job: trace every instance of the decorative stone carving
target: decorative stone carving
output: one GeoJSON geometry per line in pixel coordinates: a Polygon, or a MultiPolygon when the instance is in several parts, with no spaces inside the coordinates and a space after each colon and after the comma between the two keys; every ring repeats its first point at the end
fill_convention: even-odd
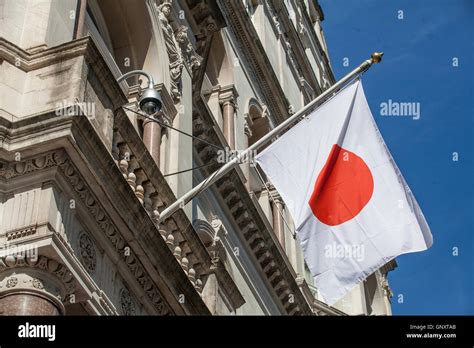
{"type": "MultiPolygon", "coordinates": [[[[181,97],[180,84],[181,77],[184,64],[193,72],[199,68],[203,59],[196,51],[188,36],[188,28],[184,25],[177,26],[176,21],[172,12],[172,0],[164,0],[161,4],[156,6],[157,11],[166,46],[169,62],[169,68],[171,80],[170,85],[170,93],[175,103],[179,101],[181,97]]],[[[199,25],[201,31],[209,34],[217,30],[217,26],[212,17],[206,17],[199,25]]]]}
{"type": "Polygon", "coordinates": [[[198,292],[201,293],[203,288],[203,284],[201,280],[202,279],[198,279],[197,278],[195,287],[198,292]]]}
{"type": "Polygon", "coordinates": [[[173,29],[170,23],[170,17],[172,9],[171,0],[165,0],[161,5],[157,6],[158,13],[161,26],[163,33],[169,60],[169,66],[171,81],[170,92],[172,97],[175,102],[179,102],[181,95],[179,88],[179,84],[181,77],[183,66],[183,61],[179,46],[176,40],[173,29]]]}
{"type": "Polygon", "coordinates": [[[214,18],[210,15],[203,20],[203,21],[199,23],[200,28],[205,34],[206,35],[211,35],[218,30],[218,27],[216,22],[214,18]]]}
{"type": "Polygon", "coordinates": [[[26,274],[16,275],[14,274],[6,280],[5,285],[6,288],[11,288],[17,286],[19,282],[19,278],[23,279],[21,286],[23,288],[31,288],[31,287],[59,295],[64,300],[69,295],[73,293],[75,289],[75,280],[72,274],[66,266],[58,262],[43,255],[36,258],[26,258],[22,255],[9,255],[0,258],[0,273],[9,269],[15,269],[15,272],[19,274],[21,269],[29,269],[43,271],[56,279],[57,284],[61,285],[62,290],[50,287],[46,290],[44,283],[39,279],[26,274]]]}
{"type": "Polygon", "coordinates": [[[122,310],[123,315],[130,316],[132,316],[136,314],[135,302],[133,300],[129,292],[126,288],[122,288],[120,292],[120,302],[122,310]]]}
{"type": "Polygon", "coordinates": [[[36,226],[31,226],[27,227],[23,227],[20,229],[10,231],[6,233],[7,241],[10,241],[23,238],[29,236],[30,236],[36,233],[36,226]]]}
{"type": "Polygon", "coordinates": [[[3,164],[0,168],[0,176],[9,179],[18,176],[24,175],[34,171],[45,169],[57,165],[60,160],[58,152],[52,152],[45,155],[23,161],[13,162],[15,163],[3,164]]]}
{"type": "Polygon", "coordinates": [[[86,233],[82,232],[79,237],[78,242],[79,240],[79,253],[82,263],[86,269],[89,273],[93,273],[95,271],[96,267],[97,260],[96,256],[96,252],[93,241],[86,233]]]}
{"type": "Polygon", "coordinates": [[[6,283],[6,287],[8,288],[12,288],[15,287],[18,283],[18,278],[13,276],[9,278],[8,279],[6,283]]]}
{"type": "Polygon", "coordinates": [[[213,215],[211,221],[211,225],[216,232],[216,237],[218,233],[223,226],[222,221],[217,217],[219,216],[213,215]]]}
{"type": "MultiPolygon", "coordinates": [[[[200,264],[200,262],[196,262],[195,258],[191,256],[192,253],[186,240],[175,223],[171,223],[174,220],[167,220],[170,224],[166,224],[158,226],[160,235],[166,243],[168,247],[172,252],[178,263],[182,266],[183,270],[189,277],[190,283],[196,287],[196,281],[199,277],[198,273],[202,271],[201,266],[194,268],[190,265],[200,264]],[[188,256],[183,261],[182,256],[188,256]],[[192,267],[193,271],[188,272],[192,267]],[[182,251],[186,249],[186,253],[182,251]]],[[[137,178],[136,182],[135,195],[137,195],[137,189],[141,184],[145,190],[143,196],[144,206],[148,213],[155,223],[158,223],[159,213],[158,208],[164,204],[159,200],[158,188],[153,185],[151,180],[147,177],[145,172],[140,167],[139,162],[135,171],[137,178]],[[147,185],[142,185],[145,181],[147,185]],[[146,191],[150,191],[148,195],[146,191]]],[[[121,150],[128,146],[124,143],[120,143],[115,147],[119,148],[118,155],[120,159],[121,150]]],[[[131,150],[128,149],[131,158],[136,158],[131,150]]],[[[123,139],[118,133],[116,139],[123,139]]],[[[159,116],[166,123],[166,118],[159,116]]]]}
{"type": "Polygon", "coordinates": [[[126,246],[126,242],[108,216],[100,205],[90,189],[79,175],[71,161],[68,159],[59,165],[60,167],[73,188],[79,196],[94,219],[115,248],[119,255],[125,258],[125,262],[129,270],[135,277],[138,284],[142,287],[149,298],[160,315],[165,315],[169,312],[162,299],[161,295],[151,279],[147,274],[134,252],[130,250],[129,256],[125,256],[124,249],[126,246]]]}
{"type": "Polygon", "coordinates": [[[203,59],[200,55],[198,55],[189,39],[188,34],[188,29],[185,25],[180,26],[175,34],[176,40],[179,45],[181,49],[181,52],[185,62],[193,72],[198,68],[199,68],[203,59]]]}
{"type": "Polygon", "coordinates": [[[209,250],[211,257],[211,271],[217,268],[218,264],[221,259],[225,261],[227,257],[225,250],[220,240],[219,233],[227,235],[227,231],[226,231],[222,222],[216,215],[212,215],[211,221],[211,225],[214,230],[213,242],[209,248],[209,250]]]}
{"type": "Polygon", "coordinates": [[[36,278],[32,280],[32,285],[33,287],[41,290],[44,289],[44,286],[42,281],[36,278]]]}

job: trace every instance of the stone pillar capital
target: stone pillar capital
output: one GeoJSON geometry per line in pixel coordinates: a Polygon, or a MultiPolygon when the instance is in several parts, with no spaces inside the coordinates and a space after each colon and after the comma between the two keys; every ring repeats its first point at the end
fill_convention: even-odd
{"type": "Polygon", "coordinates": [[[227,85],[229,86],[222,87],[220,88],[219,93],[219,103],[223,106],[230,104],[235,107],[237,104],[237,100],[238,94],[236,90],[234,85],[227,85]]]}
{"type": "Polygon", "coordinates": [[[229,85],[229,86],[219,89],[219,102],[222,106],[223,128],[223,132],[226,139],[231,149],[235,149],[235,115],[237,99],[238,95],[233,85],[229,85]]]}
{"type": "Polygon", "coordinates": [[[64,315],[65,309],[63,304],[75,290],[75,280],[72,274],[66,266],[53,259],[43,256],[32,258],[26,258],[22,255],[8,255],[0,258],[0,311],[7,315],[21,315],[25,314],[34,315],[64,315]]]}

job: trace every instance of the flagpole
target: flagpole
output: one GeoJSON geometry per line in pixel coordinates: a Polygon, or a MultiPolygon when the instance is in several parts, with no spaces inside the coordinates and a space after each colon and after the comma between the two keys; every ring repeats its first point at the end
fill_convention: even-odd
{"type": "Polygon", "coordinates": [[[210,186],[221,178],[236,166],[240,164],[240,160],[247,157],[251,152],[259,149],[265,145],[276,136],[286,129],[304,115],[306,111],[338,90],[361,73],[367,71],[372,65],[380,62],[384,53],[375,52],[371,56],[371,58],[366,60],[313,100],[296,113],[273,129],[249,147],[239,153],[230,161],[225,164],[206,179],[182,196],[160,213],[159,221],[162,222],[173,214],[177,210],[181,208],[190,201],[198,194],[210,186]]]}

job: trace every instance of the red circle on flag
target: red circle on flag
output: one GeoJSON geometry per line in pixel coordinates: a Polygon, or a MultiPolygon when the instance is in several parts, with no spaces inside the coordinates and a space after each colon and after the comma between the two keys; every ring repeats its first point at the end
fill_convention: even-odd
{"type": "Polygon", "coordinates": [[[322,222],[328,225],[333,226],[341,224],[355,217],[365,206],[369,201],[373,193],[374,186],[372,174],[365,161],[354,153],[334,144],[324,166],[319,174],[315,184],[313,192],[308,202],[314,215],[322,222]]]}

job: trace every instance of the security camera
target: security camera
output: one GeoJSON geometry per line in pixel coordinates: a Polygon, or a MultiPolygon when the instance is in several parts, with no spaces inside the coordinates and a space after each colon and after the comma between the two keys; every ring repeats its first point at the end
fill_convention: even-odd
{"type": "Polygon", "coordinates": [[[155,114],[156,112],[160,111],[162,107],[162,103],[160,93],[153,88],[148,88],[144,90],[139,102],[139,106],[142,111],[149,115],[155,114]]]}
{"type": "Polygon", "coordinates": [[[117,82],[123,81],[134,75],[140,75],[145,76],[148,80],[148,87],[143,92],[139,101],[139,106],[142,111],[149,115],[152,115],[161,110],[162,106],[162,102],[161,97],[159,92],[154,89],[154,81],[152,76],[148,73],[142,70],[134,70],[126,73],[118,78],[117,82]]]}

